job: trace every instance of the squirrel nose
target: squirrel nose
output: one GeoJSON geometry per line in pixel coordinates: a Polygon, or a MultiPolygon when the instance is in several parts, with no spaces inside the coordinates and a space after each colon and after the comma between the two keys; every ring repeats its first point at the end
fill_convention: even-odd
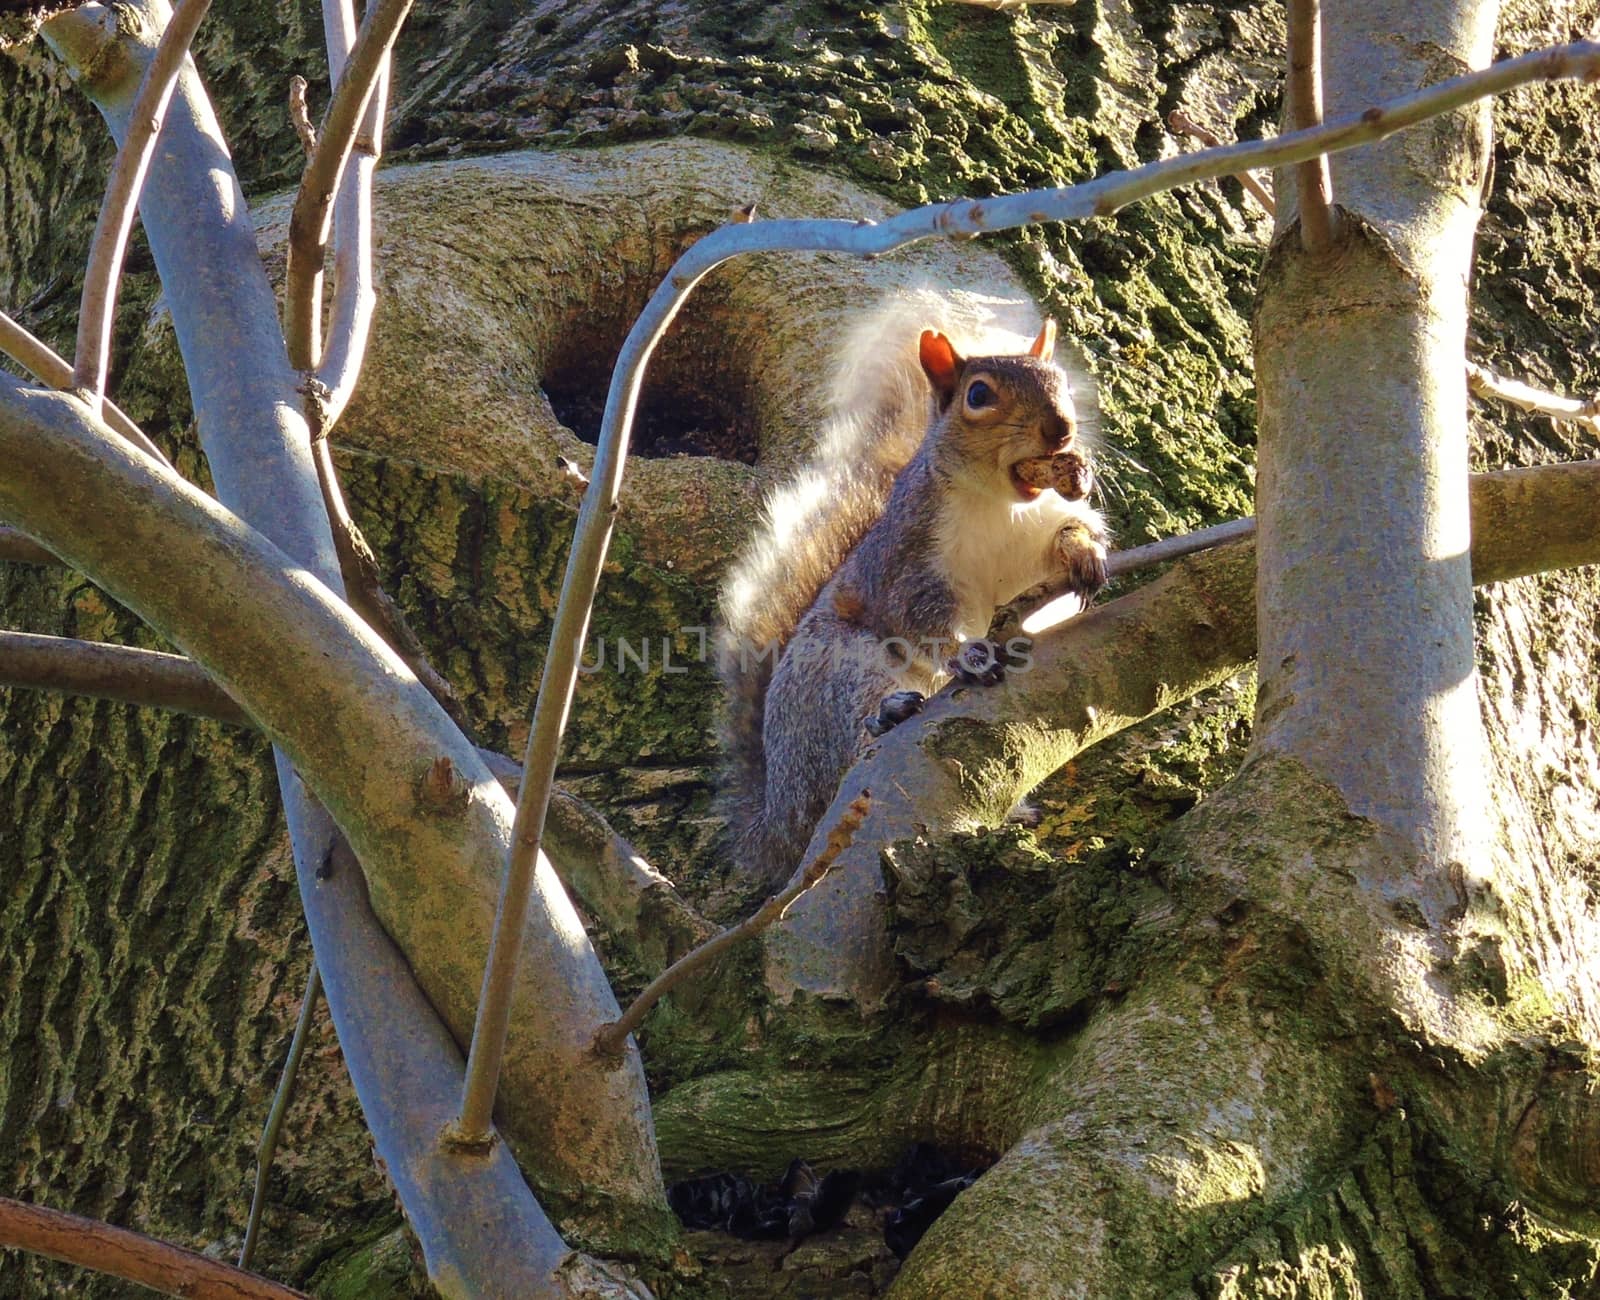
{"type": "Polygon", "coordinates": [[[1065,449],[1072,441],[1075,431],[1073,423],[1058,412],[1047,412],[1043,417],[1040,431],[1043,442],[1051,452],[1058,452],[1065,449]]]}

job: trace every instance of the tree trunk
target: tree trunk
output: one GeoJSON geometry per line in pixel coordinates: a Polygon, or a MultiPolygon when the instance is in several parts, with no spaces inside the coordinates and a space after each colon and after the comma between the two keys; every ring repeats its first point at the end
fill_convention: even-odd
{"type": "MultiPolygon", "coordinates": [[[[1334,196],[1369,223],[1333,287],[1293,301],[1284,286],[1318,273],[1279,253],[1262,307],[1264,411],[1262,493],[1277,494],[1281,565],[1263,571],[1263,627],[1274,624],[1254,760],[1236,781],[1252,705],[1249,685],[1223,687],[1084,754],[1044,792],[1043,855],[1016,830],[894,847],[884,1009],[760,996],[751,953],[653,1019],[642,1041],[668,1177],[729,1167],[771,1177],[797,1154],[821,1165],[888,1165],[915,1139],[1003,1158],[936,1226],[899,1277],[897,1295],[1210,1294],[1555,1295],[1592,1272],[1595,1124],[1582,1096],[1600,1026],[1586,974],[1594,961],[1596,592],[1586,573],[1526,579],[1477,593],[1478,732],[1466,635],[1459,366],[1460,303],[1413,298],[1365,322],[1314,319],[1346,294],[1397,283],[1380,183],[1335,163],[1334,196]],[[1353,671],[1406,658],[1372,683],[1410,693],[1405,789],[1378,786],[1344,743],[1365,714],[1329,719],[1352,674],[1316,654],[1349,634],[1353,671]],[[1437,466],[1406,541],[1371,542],[1348,597],[1306,610],[1316,560],[1408,481],[1379,456],[1437,466]],[[1404,356],[1434,423],[1374,437],[1376,384],[1359,383],[1363,420],[1337,399],[1348,347],[1403,346],[1420,321],[1430,350],[1404,356]],[[1358,464],[1331,482],[1293,444],[1303,414],[1332,415],[1358,464]],[[1333,398],[1286,403],[1267,389],[1336,354],[1333,398]],[[1437,762],[1445,736],[1485,736],[1491,779],[1437,762]],[[1442,625],[1418,671],[1385,630],[1442,625]],[[1488,809],[1505,831],[1456,847],[1461,822],[1488,809]],[[1305,331],[1278,324],[1305,302],[1305,331]]],[[[387,224],[374,369],[338,434],[347,490],[400,599],[493,746],[519,750],[573,513],[542,457],[602,381],[576,361],[614,349],[631,311],[685,239],[746,202],[831,216],[841,174],[892,205],[1069,181],[1177,149],[1157,125],[1172,107],[1241,137],[1276,128],[1282,26],[1276,8],[1135,10],[1097,0],[1004,13],[959,4],[670,6],[636,2],[418,11],[403,46],[390,153],[442,196],[484,203],[435,228],[410,217],[387,224]],[[697,157],[698,188],[632,165],[652,199],[640,235],[614,256],[547,237],[561,205],[450,172],[454,153],[609,144],[705,136],[760,155],[749,168],[697,157]],[[545,258],[601,289],[566,302],[545,258]]],[[[264,746],[217,725],[15,691],[0,699],[5,1026],[0,1181],[9,1192],[232,1252],[242,1231],[253,1148],[306,973],[302,931],[264,746]]],[[[851,268],[824,295],[754,266],[719,279],[659,368],[660,409],[691,406],[702,455],[641,461],[595,621],[608,665],[581,684],[564,776],[601,802],[665,872],[726,907],[733,890],[706,819],[710,665],[662,666],[662,637],[686,658],[711,613],[712,577],[820,394],[789,395],[819,370],[851,268]],[[616,669],[620,637],[654,646],[649,671],[616,669]],[[696,370],[707,337],[746,370],[696,370]]],[[[1236,183],[1224,181],[1076,227],[1047,227],[991,246],[1079,344],[1097,381],[1109,508],[1122,545],[1250,510],[1255,421],[1249,313],[1271,229],[1236,183]]],[[[1578,395],[1596,389],[1585,178],[1599,162],[1581,91],[1550,90],[1502,105],[1469,334],[1479,359],[1578,395]]],[[[88,109],[35,45],[0,63],[1,303],[62,346],[108,148],[88,109]]],[[[261,1266],[320,1293],[406,1294],[407,1259],[388,1238],[394,1219],[322,1024],[275,1174],[261,1266]]],[[[281,87],[321,63],[314,14],[218,2],[198,51],[252,198],[283,188],[298,163],[281,87]]],[[[112,393],[196,474],[186,395],[148,266],[136,257],[119,329],[112,393]]],[[[74,576],[2,566],[0,601],[8,627],[151,642],[132,619],[74,576]]],[[[1581,444],[1536,419],[1478,407],[1474,462],[1494,466],[1567,457],[1581,444]]],[[[54,1265],[7,1259],[6,1294],[117,1293],[54,1265]]],[[[1474,155],[1452,119],[1415,137],[1438,151],[1435,181],[1469,191],[1474,155]]],[[[1534,5],[1508,6],[1499,39],[1513,53],[1563,36],[1534,5]]],[[[749,1293],[862,1293],[848,1274],[802,1283],[804,1252],[749,1293]]],[[[1468,46],[1408,29],[1400,42],[1449,76],[1468,46]]],[[[1354,64],[1330,71],[1330,113],[1372,96],[1354,64]]],[[[627,217],[612,191],[566,210],[576,226],[627,217]]],[[[977,257],[933,277],[995,276],[977,257]]],[[[1440,220],[1471,223],[1468,192],[1440,220]]]]}

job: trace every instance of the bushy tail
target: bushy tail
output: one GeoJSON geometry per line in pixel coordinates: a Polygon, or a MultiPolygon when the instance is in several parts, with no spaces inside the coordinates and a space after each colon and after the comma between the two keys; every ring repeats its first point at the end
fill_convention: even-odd
{"type": "Polygon", "coordinates": [[[722,730],[725,760],[722,801],[740,868],[762,876],[785,869],[769,862],[764,821],[766,776],[763,722],[767,690],[782,649],[835,570],[881,515],[896,476],[915,454],[932,416],[931,394],[918,359],[918,338],[925,328],[941,329],[969,356],[1024,351],[1038,324],[1032,305],[971,295],[924,290],[895,296],[864,315],[842,333],[831,384],[831,412],[811,460],[771,494],[745,552],[731,566],[722,592],[717,651],[725,697],[722,730]]]}

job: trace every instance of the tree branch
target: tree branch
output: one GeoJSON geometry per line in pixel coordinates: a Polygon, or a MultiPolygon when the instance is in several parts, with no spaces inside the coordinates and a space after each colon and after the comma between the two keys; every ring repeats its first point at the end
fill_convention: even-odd
{"type": "MultiPolygon", "coordinates": [[[[18,323],[4,313],[0,313],[0,350],[50,387],[60,390],[73,388],[73,367],[18,323]]],[[[116,404],[102,397],[102,417],[112,429],[162,463],[169,463],[162,452],[116,404]]]]}
{"type": "Polygon", "coordinates": [[[0,560],[42,566],[52,566],[61,564],[59,558],[21,531],[8,526],[0,525],[0,560]]]}
{"type": "MultiPolygon", "coordinates": [[[[1190,118],[1180,110],[1174,108],[1169,115],[1167,121],[1169,130],[1175,135],[1193,137],[1206,147],[1215,148],[1222,146],[1222,141],[1216,134],[1190,118]]],[[[1268,215],[1276,215],[1276,202],[1270,191],[1249,171],[1240,171],[1235,177],[1247,191],[1253,195],[1259,204],[1268,215]]]]}
{"type": "Polygon", "coordinates": [[[1600,398],[1577,400],[1541,390],[1519,381],[1502,376],[1484,366],[1468,361],[1466,368],[1469,391],[1482,398],[1491,398],[1528,412],[1545,415],[1556,421],[1565,421],[1583,424],[1592,433],[1600,433],[1600,398]]]}
{"type": "Polygon", "coordinates": [[[1472,475],[1470,482],[1472,522],[1472,582],[1483,585],[1555,570],[1600,563],[1600,459],[1536,467],[1510,469],[1472,475]]]}
{"type": "MultiPolygon", "coordinates": [[[[392,693],[404,703],[411,675],[385,652],[377,653],[317,581],[338,585],[338,572],[312,462],[298,373],[289,365],[275,300],[221,133],[198,76],[185,65],[141,205],[145,228],[170,305],[203,443],[219,498],[261,531],[241,530],[248,544],[231,552],[226,538],[243,527],[226,510],[159,475],[142,479],[114,449],[98,443],[94,423],[0,380],[0,424],[47,444],[34,463],[21,468],[0,455],[0,477],[56,474],[57,498],[24,491],[29,509],[47,517],[35,535],[102,585],[115,586],[141,616],[162,605],[168,631],[185,628],[187,602],[198,597],[196,636],[171,638],[191,651],[273,591],[284,625],[248,636],[235,627],[221,679],[250,678],[256,692],[284,692],[284,629],[307,618],[304,601],[346,631],[332,641],[348,653],[300,659],[295,692],[312,701],[333,695],[380,727],[409,724],[387,714],[392,693]],[[232,556],[198,584],[199,569],[142,585],[179,550],[207,546],[232,556]],[[138,519],[142,538],[103,551],[106,524],[138,519]],[[364,663],[365,689],[332,667],[364,663]],[[116,518],[118,503],[131,493],[126,520],[116,518]]],[[[367,1122],[421,1245],[433,1283],[453,1295],[506,1287],[536,1296],[560,1292],[552,1278],[565,1249],[504,1146],[469,1161],[439,1151],[437,1140],[460,1076],[459,1048],[441,1016],[450,999],[419,985],[431,942],[461,958],[460,936],[442,930],[473,923],[472,876],[505,848],[503,833],[446,835],[448,818],[437,822],[438,888],[460,892],[452,907],[407,911],[430,893],[393,892],[392,853],[428,858],[426,845],[374,847],[331,878],[322,871],[336,850],[337,832],[280,749],[275,756],[301,894],[328,1002],[367,1122]],[[400,944],[384,932],[375,913],[383,913],[400,944]]],[[[633,1210],[647,1224],[661,1199],[649,1133],[636,1142],[644,1085],[637,1079],[614,1113],[604,1089],[531,1085],[508,1112],[508,1132],[577,1130],[565,1141],[520,1147],[544,1185],[568,1191],[565,1157],[604,1171],[618,1216],[633,1210]],[[586,1159],[583,1150],[608,1130],[621,1163],[586,1159]]],[[[115,134],[125,134],[132,95],[165,9],[156,0],[134,0],[109,12],[91,4],[46,23],[42,33],[71,63],[115,134]]],[[[405,763],[368,762],[384,746],[341,754],[334,715],[300,714],[285,696],[279,724],[302,729],[347,799],[341,814],[405,796],[435,759],[468,746],[455,728],[404,709],[429,756],[407,777],[405,763]]],[[[584,999],[605,982],[563,900],[553,912],[564,960],[593,967],[576,973],[571,1000],[538,1008],[529,1024],[535,1041],[550,1018],[584,1019],[584,999]]],[[[572,1035],[575,1055],[606,1014],[597,1014],[572,1035]]],[[[555,1069],[561,1056],[540,1043],[529,1056],[555,1069]]],[[[391,831],[420,830],[415,809],[391,824],[391,831]]],[[[611,1230],[603,1210],[592,1224],[600,1240],[611,1230]]],[[[496,798],[472,803],[494,821],[496,798]]]]}
{"type": "MultiPolygon", "coordinates": [[[[388,96],[390,59],[386,57],[381,63],[376,86],[356,136],[350,161],[345,171],[334,206],[334,295],[325,350],[316,371],[324,390],[323,424],[325,432],[334,426],[349,401],[362,366],[376,303],[372,258],[372,181],[381,153],[381,141],[388,96]]],[[[357,30],[351,0],[324,0],[323,12],[331,75],[337,80],[341,75],[357,30]]]]}
{"type": "Polygon", "coordinates": [[[253,722],[210,676],[188,658],[156,651],[52,636],[0,631],[0,687],[44,689],[172,710],[236,725],[254,726],[253,722]]]}
{"type": "Polygon", "coordinates": [[[197,1300],[308,1300],[305,1294],[171,1244],[109,1224],[7,1198],[0,1198],[0,1246],[27,1251],[145,1286],[166,1295],[197,1300]]]}
{"type": "Polygon", "coordinates": [[[319,131],[316,150],[305,171],[291,214],[287,254],[284,325],[292,365],[300,371],[313,370],[320,356],[320,291],[332,202],[398,32],[411,8],[411,0],[377,0],[363,23],[319,131]]]}
{"type": "Polygon", "coordinates": [[[825,878],[840,854],[848,847],[871,806],[871,794],[864,789],[843,811],[828,832],[822,849],[810,863],[802,867],[788,884],[742,922],[715,935],[679,959],[641,992],[616,1023],[602,1026],[593,1043],[594,1054],[607,1061],[620,1061],[627,1038],[639,1027],[652,1007],[691,975],[709,965],[721,952],[757,935],[782,918],[791,905],[825,878]]]}
{"type": "MultiPolygon", "coordinates": [[[[1286,95],[1289,127],[1296,130],[1315,127],[1322,122],[1321,25],[1319,0],[1289,0],[1287,10],[1289,56],[1286,95]]],[[[1296,174],[1301,243],[1306,252],[1319,255],[1331,247],[1337,236],[1337,217],[1331,201],[1331,183],[1325,154],[1298,164],[1296,174]]]]}
{"type": "Polygon", "coordinates": [[[96,225],[81,296],[72,386],[87,393],[92,403],[101,402],[105,392],[117,287],[140,193],[171,97],[197,28],[210,6],[211,0],[179,0],[144,74],[130,111],[130,125],[118,151],[96,225]]]}
{"type": "Polygon", "coordinates": [[[399,608],[383,588],[376,557],[347,508],[326,434],[320,424],[320,385],[313,379],[307,387],[315,390],[308,395],[308,417],[312,425],[312,448],[324,505],[334,541],[347,603],[407,664],[463,733],[470,734],[470,725],[460,701],[450,683],[432,665],[421,642],[399,608]]]}
{"type": "Polygon", "coordinates": [[[257,1171],[248,1218],[245,1238],[241,1248],[238,1267],[248,1270],[257,1244],[266,1197],[268,1178],[283,1122],[286,1115],[309,1034],[311,1020],[320,991],[320,976],[314,960],[309,973],[289,1050],[257,1150],[257,1171]]]}
{"type": "MultiPolygon", "coordinates": [[[[607,931],[633,948],[643,967],[658,971],[704,940],[714,929],[646,859],[591,805],[558,788],[553,794],[546,847],[561,879],[607,931]]],[[[0,687],[42,689],[176,711],[254,729],[256,724],[199,666],[183,656],[125,646],[0,630],[0,687]]],[[[514,760],[484,748],[477,752],[511,798],[516,798],[523,770],[514,760]]]]}

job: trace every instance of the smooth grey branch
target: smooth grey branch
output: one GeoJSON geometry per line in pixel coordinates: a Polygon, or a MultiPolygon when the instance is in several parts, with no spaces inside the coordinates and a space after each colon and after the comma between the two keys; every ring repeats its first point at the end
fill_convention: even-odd
{"type": "MultiPolygon", "coordinates": [[[[317,368],[317,378],[325,390],[322,415],[324,432],[333,427],[351,397],[363,362],[376,303],[373,271],[372,180],[382,153],[382,134],[388,99],[390,58],[383,59],[377,84],[357,133],[350,161],[340,183],[333,214],[334,291],[325,350],[317,368]]],[[[340,78],[357,31],[351,0],[323,0],[324,26],[331,76],[340,78]]]]}
{"type": "Polygon", "coordinates": [[[293,366],[301,371],[314,369],[320,357],[320,291],[332,202],[396,38],[413,0],[378,0],[366,16],[338,82],[318,135],[316,151],[306,168],[291,214],[287,254],[284,314],[284,331],[293,366]]]}
{"type": "MultiPolygon", "coordinates": [[[[474,750],[400,660],[313,576],[216,502],[90,424],[83,403],[0,379],[0,508],[185,650],[239,699],[338,822],[356,851],[373,906],[457,1039],[465,1042],[487,946],[487,925],[498,876],[509,847],[511,805],[474,750]],[[443,804],[424,799],[423,780],[443,764],[458,796],[443,804]]],[[[507,1133],[574,1199],[596,1178],[597,1148],[608,1153],[602,1186],[637,1222],[664,1211],[640,1068],[602,1072],[586,1051],[596,1028],[619,1013],[579,921],[545,860],[527,943],[536,955],[517,994],[517,1088],[503,1100],[507,1133]]],[[[431,1085],[433,1099],[455,1096],[448,1076],[406,1083],[431,1085]]],[[[491,1239],[504,1215],[486,1210],[471,1216],[491,1239]]],[[[449,1176],[455,1157],[439,1151],[430,1180],[449,1176]]],[[[563,1249],[547,1225],[549,1251],[563,1249]]]]}

